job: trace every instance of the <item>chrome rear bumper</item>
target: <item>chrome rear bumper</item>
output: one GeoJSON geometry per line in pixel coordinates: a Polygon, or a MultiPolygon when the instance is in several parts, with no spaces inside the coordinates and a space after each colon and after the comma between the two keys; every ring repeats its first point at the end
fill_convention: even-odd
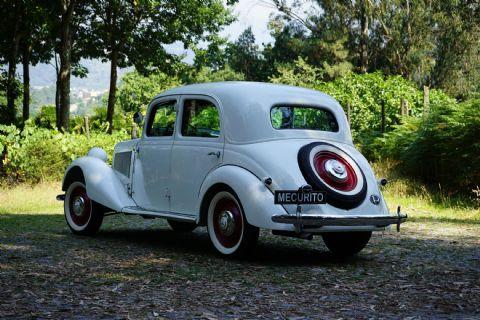
{"type": "Polygon", "coordinates": [[[408,219],[406,214],[397,213],[396,217],[392,215],[384,216],[339,216],[317,215],[306,215],[302,214],[292,215],[287,214],[273,215],[271,219],[274,222],[279,223],[292,224],[301,229],[305,227],[311,228],[329,226],[364,226],[385,227],[393,224],[397,226],[397,232],[400,228],[400,224],[405,222],[408,219]]]}

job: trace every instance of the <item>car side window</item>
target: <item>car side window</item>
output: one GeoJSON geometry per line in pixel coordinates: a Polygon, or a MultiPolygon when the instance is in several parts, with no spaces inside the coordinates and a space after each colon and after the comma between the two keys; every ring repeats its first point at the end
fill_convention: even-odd
{"type": "Polygon", "coordinates": [[[168,101],[170,102],[162,103],[153,107],[148,121],[146,135],[152,137],[171,136],[173,135],[176,117],[176,113],[175,108],[176,101],[168,101]]]}
{"type": "Polygon", "coordinates": [[[210,101],[198,99],[186,99],[184,103],[182,122],[182,129],[181,131],[183,136],[214,138],[218,138],[220,134],[220,119],[217,107],[210,101]]]}

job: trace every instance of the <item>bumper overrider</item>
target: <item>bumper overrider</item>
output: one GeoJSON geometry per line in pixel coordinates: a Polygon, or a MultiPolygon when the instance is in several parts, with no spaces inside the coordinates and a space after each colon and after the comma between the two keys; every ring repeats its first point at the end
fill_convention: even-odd
{"type": "Polygon", "coordinates": [[[400,224],[405,222],[407,219],[407,215],[400,213],[400,210],[397,210],[397,215],[390,215],[380,216],[376,215],[372,216],[367,215],[349,216],[344,216],[334,215],[336,216],[323,215],[301,214],[297,212],[297,214],[281,214],[272,216],[272,221],[278,223],[291,224],[295,225],[296,229],[300,231],[303,227],[314,228],[318,228],[328,226],[372,226],[380,228],[389,226],[390,225],[396,225],[398,231],[400,231],[400,224]]]}

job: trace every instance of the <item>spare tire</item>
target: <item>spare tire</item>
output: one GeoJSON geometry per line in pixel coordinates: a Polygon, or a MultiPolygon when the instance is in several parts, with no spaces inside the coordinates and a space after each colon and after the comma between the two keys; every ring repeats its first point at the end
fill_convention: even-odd
{"type": "Polygon", "coordinates": [[[315,142],[304,146],[299,150],[298,157],[298,161],[300,169],[307,183],[311,185],[314,190],[323,191],[326,193],[326,202],[331,205],[343,209],[351,209],[359,206],[365,199],[367,192],[367,182],[364,174],[357,162],[346,152],[333,144],[322,142],[315,142]]]}

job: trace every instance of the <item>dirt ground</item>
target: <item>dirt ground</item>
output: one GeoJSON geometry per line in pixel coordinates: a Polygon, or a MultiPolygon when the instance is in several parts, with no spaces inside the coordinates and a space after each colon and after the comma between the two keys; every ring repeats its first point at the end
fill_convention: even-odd
{"type": "Polygon", "coordinates": [[[236,260],[220,258],[211,246],[205,228],[199,228],[192,233],[181,234],[171,231],[162,220],[144,220],[139,217],[114,216],[106,218],[101,231],[96,237],[91,238],[72,235],[67,228],[63,216],[56,214],[2,214],[0,218],[0,319],[30,318],[109,319],[139,318],[172,319],[313,319],[322,318],[397,319],[480,319],[480,226],[476,224],[425,221],[407,222],[401,233],[388,232],[376,234],[364,251],[354,258],[339,260],[329,254],[319,236],[310,241],[273,236],[263,231],[258,247],[247,260],[236,260]]]}

